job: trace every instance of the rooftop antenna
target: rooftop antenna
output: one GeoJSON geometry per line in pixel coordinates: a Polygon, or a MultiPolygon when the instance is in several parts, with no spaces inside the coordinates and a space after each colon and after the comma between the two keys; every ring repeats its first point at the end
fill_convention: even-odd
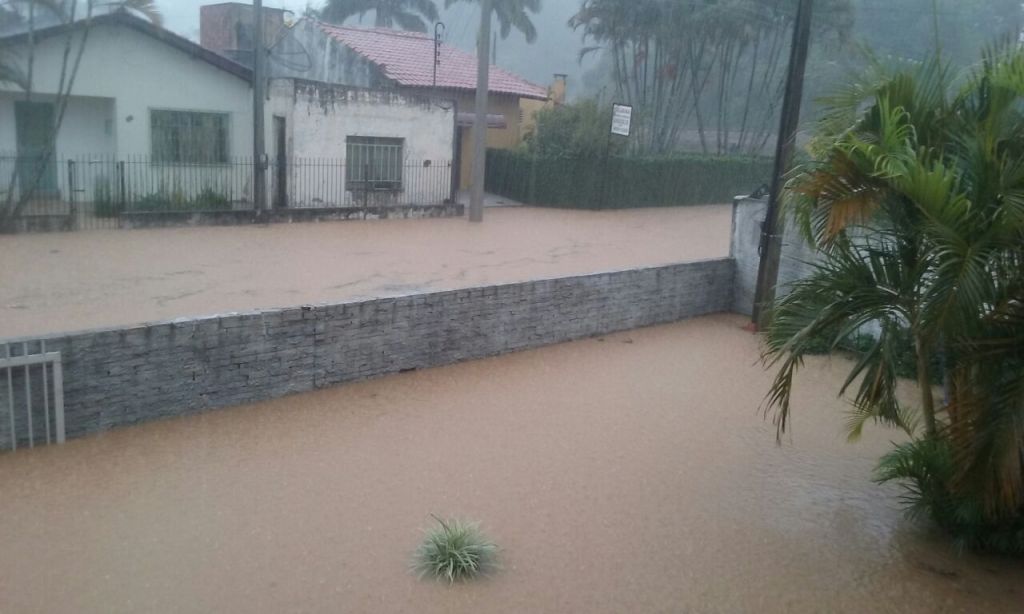
{"type": "Polygon", "coordinates": [[[434,29],[434,50],[433,77],[431,95],[434,100],[433,104],[439,108],[446,111],[452,109],[451,105],[440,104],[436,102],[437,98],[437,74],[441,61],[441,46],[443,37],[446,31],[446,25],[442,22],[436,22],[434,29]]]}
{"type": "Polygon", "coordinates": [[[436,90],[437,80],[437,71],[441,61],[441,44],[442,38],[446,30],[446,27],[444,23],[439,21],[434,24],[434,52],[433,75],[433,86],[436,90]]]}

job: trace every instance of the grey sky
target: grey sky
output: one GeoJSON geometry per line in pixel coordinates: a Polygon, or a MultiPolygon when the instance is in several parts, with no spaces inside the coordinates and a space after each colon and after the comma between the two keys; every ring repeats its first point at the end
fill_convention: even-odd
{"type": "MultiPolygon", "coordinates": [[[[498,41],[498,64],[539,84],[548,85],[554,72],[570,74],[570,92],[579,86],[580,67],[576,60],[580,42],[579,35],[565,26],[568,19],[579,7],[581,0],[544,0],[544,11],[534,19],[538,32],[538,40],[530,46],[515,30],[506,41],[498,41]]],[[[447,41],[467,50],[473,50],[479,13],[475,5],[463,2],[457,3],[448,9],[443,9],[444,0],[436,0],[448,29],[447,41]]],[[[216,0],[159,0],[157,3],[165,18],[165,25],[168,29],[192,39],[199,39],[199,7],[216,0]]],[[[306,0],[265,0],[265,6],[290,9],[300,14],[310,2],[306,0]]],[[[316,0],[311,3],[315,6],[322,4],[322,0],[316,0]]],[[[365,24],[372,26],[372,13],[365,24]]]]}

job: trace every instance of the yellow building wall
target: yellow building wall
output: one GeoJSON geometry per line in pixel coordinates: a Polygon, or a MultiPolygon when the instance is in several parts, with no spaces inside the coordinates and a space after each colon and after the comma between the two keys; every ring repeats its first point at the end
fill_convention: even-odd
{"type": "Polygon", "coordinates": [[[546,100],[528,99],[524,98],[519,101],[521,119],[520,132],[520,139],[524,139],[535,130],[537,121],[536,116],[539,111],[554,106],[554,102],[550,100],[546,100]]]}
{"type": "MultiPolygon", "coordinates": [[[[487,148],[512,149],[522,142],[522,117],[519,97],[490,94],[488,98],[488,114],[499,114],[504,116],[506,124],[504,129],[488,129],[486,141],[487,148]]],[[[460,128],[460,190],[469,189],[472,181],[473,147],[473,129],[470,127],[460,128]]],[[[475,105],[475,93],[465,91],[456,97],[459,111],[472,113],[475,105]]]]}

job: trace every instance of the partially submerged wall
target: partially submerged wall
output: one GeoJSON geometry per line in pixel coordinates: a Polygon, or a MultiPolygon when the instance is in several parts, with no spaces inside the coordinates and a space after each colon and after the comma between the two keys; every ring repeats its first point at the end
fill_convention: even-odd
{"type": "MultiPolygon", "coordinates": [[[[735,197],[733,204],[732,235],[729,253],[736,263],[735,282],[732,310],[743,315],[752,315],[760,257],[761,233],[767,210],[766,200],[744,197],[735,197]]],[[[783,241],[777,289],[777,297],[785,294],[787,285],[810,273],[810,264],[817,257],[814,251],[791,224],[787,224],[783,232],[783,241]]]]}
{"type": "MultiPolygon", "coordinates": [[[[304,306],[9,341],[15,348],[26,342],[31,353],[44,340],[46,350],[62,352],[67,436],[73,437],[140,422],[255,401],[400,371],[425,368],[728,310],[733,300],[733,260],[726,258],[648,268],[337,304],[304,306]]],[[[0,448],[8,447],[10,434],[0,421],[0,448]]],[[[15,372],[15,387],[23,386],[15,372]]]]}

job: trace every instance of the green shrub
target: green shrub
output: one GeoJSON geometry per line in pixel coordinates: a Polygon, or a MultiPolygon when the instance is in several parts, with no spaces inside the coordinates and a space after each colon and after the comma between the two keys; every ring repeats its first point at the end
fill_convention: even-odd
{"type": "Polygon", "coordinates": [[[134,211],[152,212],[175,211],[208,211],[231,210],[231,203],[228,197],[210,187],[205,187],[200,193],[193,197],[187,197],[179,190],[169,192],[163,189],[143,196],[135,200],[131,208],[134,211]]]}
{"type": "Polygon", "coordinates": [[[590,209],[602,209],[669,206],[729,202],[738,194],[751,192],[769,180],[772,164],[769,159],[742,157],[722,157],[681,154],[653,157],[623,156],[538,156],[528,152],[488,149],[485,185],[488,191],[517,201],[544,206],[590,209]]]}
{"type": "MultiPolygon", "coordinates": [[[[895,371],[899,377],[910,379],[916,378],[916,351],[914,347],[913,339],[909,329],[903,328],[898,330],[895,345],[897,349],[895,356],[895,371]]],[[[858,357],[862,356],[873,347],[875,340],[872,336],[864,333],[858,333],[838,341],[835,348],[841,351],[849,352],[858,357]]],[[[839,330],[837,326],[833,332],[818,334],[809,340],[805,352],[814,355],[823,355],[831,352],[839,330]]],[[[929,356],[929,369],[934,381],[941,381],[941,354],[934,353],[929,356]]]]}
{"type": "Polygon", "coordinates": [[[96,181],[93,191],[94,214],[98,217],[104,218],[115,217],[123,210],[122,205],[115,197],[109,182],[106,178],[101,178],[96,181]]]}
{"type": "Polygon", "coordinates": [[[477,523],[470,523],[454,519],[444,520],[434,516],[439,525],[428,530],[414,557],[414,569],[419,572],[420,577],[429,575],[439,580],[443,579],[453,584],[456,580],[466,580],[471,579],[485,572],[492,566],[497,547],[482,534],[477,523]]]}
{"type": "Polygon", "coordinates": [[[608,132],[612,121],[612,110],[610,106],[602,109],[595,100],[585,100],[575,104],[561,105],[543,109],[537,113],[535,130],[526,135],[524,142],[526,150],[541,157],[560,156],[603,156],[609,147],[613,148],[612,154],[625,148],[625,143],[620,139],[610,140],[608,132]]]}
{"type": "Polygon", "coordinates": [[[929,518],[953,537],[955,544],[959,549],[1016,555],[1024,555],[1024,509],[996,518],[990,516],[979,499],[968,495],[954,495],[950,486],[956,475],[956,467],[950,447],[945,438],[922,439],[901,445],[881,459],[876,472],[876,481],[883,483],[893,481],[901,484],[904,490],[901,500],[906,507],[908,517],[915,519],[929,518]]]}

